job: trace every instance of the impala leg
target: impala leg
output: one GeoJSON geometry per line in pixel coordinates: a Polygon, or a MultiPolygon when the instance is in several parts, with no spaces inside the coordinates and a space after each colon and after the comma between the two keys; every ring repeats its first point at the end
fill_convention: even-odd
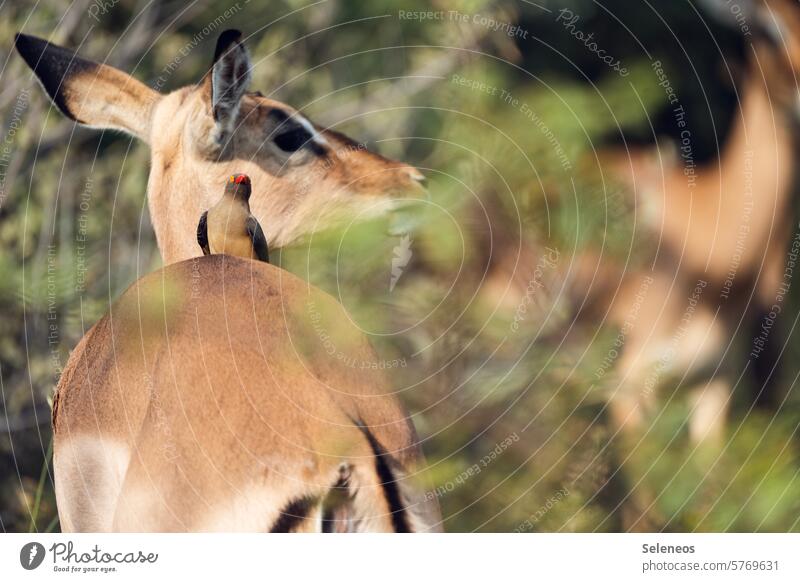
{"type": "Polygon", "coordinates": [[[640,480],[642,476],[639,471],[631,468],[642,466],[634,461],[644,438],[646,438],[646,424],[649,395],[639,393],[635,395],[630,392],[622,393],[613,398],[609,404],[611,421],[617,433],[616,440],[616,453],[620,459],[623,482],[627,483],[624,502],[620,509],[622,529],[629,532],[647,532],[658,531],[664,520],[655,509],[656,493],[646,484],[640,480]]]}
{"type": "Polygon", "coordinates": [[[692,443],[699,445],[709,445],[716,448],[723,444],[725,433],[725,421],[730,402],[731,392],[729,384],[724,380],[717,378],[700,387],[695,388],[690,396],[693,406],[689,421],[689,433],[692,443]]]}

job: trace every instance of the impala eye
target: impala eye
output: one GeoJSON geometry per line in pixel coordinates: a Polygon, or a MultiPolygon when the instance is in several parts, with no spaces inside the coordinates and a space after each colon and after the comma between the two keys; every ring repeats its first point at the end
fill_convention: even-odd
{"type": "Polygon", "coordinates": [[[286,152],[294,152],[300,149],[312,139],[312,135],[304,128],[300,126],[296,126],[275,136],[273,140],[276,145],[282,150],[286,152]]]}

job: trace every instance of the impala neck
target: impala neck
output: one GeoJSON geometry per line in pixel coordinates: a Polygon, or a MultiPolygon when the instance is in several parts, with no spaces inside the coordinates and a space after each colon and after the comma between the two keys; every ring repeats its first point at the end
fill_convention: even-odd
{"type": "Polygon", "coordinates": [[[681,257],[681,268],[700,277],[723,282],[733,274],[737,279],[754,270],[763,256],[764,248],[787,219],[787,203],[792,190],[793,168],[793,144],[789,126],[789,112],[770,97],[760,75],[750,74],[740,94],[740,105],[719,159],[696,168],[696,180],[686,174],[686,159],[679,160],[678,165],[664,175],[662,184],[649,183],[657,193],[659,210],[653,223],[662,233],[664,241],[675,255],[681,257]]]}
{"type": "Polygon", "coordinates": [[[754,195],[770,195],[777,192],[776,186],[785,182],[791,174],[793,142],[791,133],[792,113],[771,98],[758,73],[754,72],[747,77],[751,80],[746,83],[740,94],[741,107],[734,118],[731,132],[722,153],[720,168],[721,172],[739,175],[745,159],[752,158],[752,183],[755,190],[754,195]]]}

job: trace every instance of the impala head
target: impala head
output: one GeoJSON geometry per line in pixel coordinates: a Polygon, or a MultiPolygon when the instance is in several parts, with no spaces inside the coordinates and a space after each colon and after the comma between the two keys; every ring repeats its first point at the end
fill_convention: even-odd
{"type": "Polygon", "coordinates": [[[151,145],[151,171],[148,186],[150,212],[164,261],[169,263],[196,255],[192,226],[199,214],[219,197],[219,192],[231,174],[246,172],[255,186],[250,201],[252,212],[263,222],[270,245],[284,246],[312,232],[346,221],[380,215],[401,206],[400,199],[419,198],[424,192],[421,173],[412,167],[380,156],[342,134],[319,127],[291,107],[250,90],[251,63],[238,31],[228,30],[219,35],[211,68],[197,84],[163,95],[113,67],[88,61],[65,49],[27,35],[17,35],[16,46],[57,107],[70,118],[93,127],[123,130],[151,145]]]}
{"type": "Polygon", "coordinates": [[[744,31],[753,42],[746,47],[746,56],[750,61],[749,74],[758,79],[763,78],[773,103],[794,114],[795,118],[800,119],[800,3],[796,0],[739,0],[735,3],[725,0],[705,0],[705,4],[714,16],[723,23],[737,30],[744,31]]]}

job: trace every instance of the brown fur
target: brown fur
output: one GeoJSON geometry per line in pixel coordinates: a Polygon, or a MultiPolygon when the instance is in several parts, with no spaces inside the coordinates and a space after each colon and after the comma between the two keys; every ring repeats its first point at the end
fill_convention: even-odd
{"type": "Polygon", "coordinates": [[[403,494],[403,506],[416,530],[440,527],[436,501],[424,501],[418,482],[423,459],[408,414],[389,392],[390,385],[381,371],[349,367],[345,362],[375,362],[378,357],[335,300],[298,279],[268,264],[219,255],[177,263],[136,282],[86,335],[71,356],[57,390],[58,407],[54,410],[56,482],[63,530],[72,531],[107,529],[118,531],[270,530],[280,519],[279,510],[305,498],[315,510],[301,529],[320,530],[321,508],[330,494],[335,498],[344,467],[349,477],[349,494],[355,498],[348,515],[357,530],[392,531],[392,519],[382,483],[375,473],[375,453],[364,430],[378,442],[403,494]],[[105,512],[80,511],[108,493],[110,481],[118,484],[105,512]],[[96,459],[96,442],[119,452],[114,463],[96,459]],[[92,479],[82,479],[94,461],[103,465],[92,479]],[[123,467],[116,476],[108,474],[115,462],[123,467]]]}

